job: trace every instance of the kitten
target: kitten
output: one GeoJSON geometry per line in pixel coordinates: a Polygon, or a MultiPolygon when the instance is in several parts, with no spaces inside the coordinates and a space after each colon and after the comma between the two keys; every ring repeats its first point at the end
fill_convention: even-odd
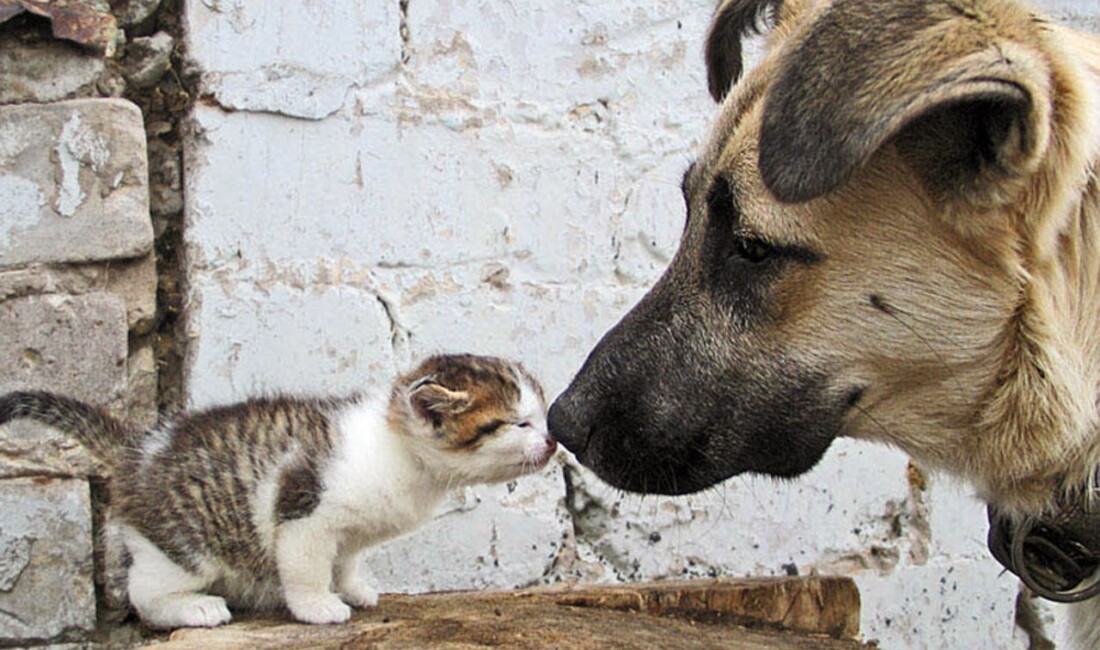
{"type": "Polygon", "coordinates": [[[351,608],[375,606],[379,595],[357,575],[359,552],[367,547],[411,530],[426,521],[451,487],[506,481],[544,467],[557,449],[546,430],[544,394],[538,382],[521,366],[499,358],[443,354],[427,359],[414,371],[398,378],[390,391],[368,400],[358,396],[337,399],[261,398],[189,414],[146,434],[111,417],[104,411],[48,392],[19,392],[0,397],[0,423],[27,417],[71,433],[112,467],[112,518],[123,527],[125,543],[132,558],[128,585],[131,602],[144,623],[159,628],[220,625],[232,619],[227,604],[260,609],[285,604],[296,619],[313,624],[342,623],[350,618],[351,608]]]}

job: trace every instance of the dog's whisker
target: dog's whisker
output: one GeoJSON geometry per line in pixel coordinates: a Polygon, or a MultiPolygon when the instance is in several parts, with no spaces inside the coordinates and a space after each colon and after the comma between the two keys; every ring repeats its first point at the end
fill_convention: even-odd
{"type": "Polygon", "coordinates": [[[857,404],[853,407],[873,423],[880,428],[880,429],[887,438],[892,438],[892,431],[882,422],[871,414],[869,410],[857,404]]]}
{"type": "MultiPolygon", "coordinates": [[[[894,305],[886,302],[881,296],[872,295],[870,300],[873,307],[894,319],[920,342],[926,348],[932,353],[952,378],[960,392],[965,393],[963,387],[956,374],[951,371],[951,366],[946,357],[942,352],[932,345],[930,341],[908,322],[901,318],[900,314],[910,315],[894,305]]],[[[958,342],[951,340],[947,335],[941,338],[957,350],[962,351],[965,349],[958,342]]]]}

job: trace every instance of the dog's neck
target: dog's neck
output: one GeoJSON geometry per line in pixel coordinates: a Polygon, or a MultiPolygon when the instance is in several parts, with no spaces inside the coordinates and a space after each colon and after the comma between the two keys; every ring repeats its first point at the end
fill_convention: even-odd
{"type": "Polygon", "coordinates": [[[1091,481],[1100,465],[1100,178],[1100,39],[1067,32],[1063,45],[1079,54],[1061,59],[1069,62],[1060,74],[1077,78],[1072,87],[1081,89],[1077,96],[1065,92],[1044,162],[1037,170],[1016,215],[1023,238],[1019,257],[1022,299],[1026,304],[1008,330],[997,384],[985,403],[968,451],[975,462],[967,471],[987,501],[1011,513],[1035,515],[1057,511],[1060,503],[1091,481]]]}
{"type": "Polygon", "coordinates": [[[1021,381],[1014,406],[1025,413],[1003,411],[998,419],[984,413],[990,428],[979,433],[985,444],[998,446],[1000,453],[984,456],[998,459],[990,466],[984,467],[980,483],[987,501],[995,502],[1012,512],[1034,514],[1057,511],[1071,495],[1083,493],[1100,469],[1100,284],[1100,183],[1093,177],[1078,203],[1072,209],[1076,216],[1058,238],[1061,243],[1046,268],[1032,270],[1029,291],[1032,303],[1030,312],[1046,316],[1046,322],[1021,322],[1015,334],[1022,341],[1018,346],[1032,346],[1030,350],[1014,352],[1028,356],[1025,363],[1034,364],[1017,372],[1032,372],[1031,381],[1021,381]]]}

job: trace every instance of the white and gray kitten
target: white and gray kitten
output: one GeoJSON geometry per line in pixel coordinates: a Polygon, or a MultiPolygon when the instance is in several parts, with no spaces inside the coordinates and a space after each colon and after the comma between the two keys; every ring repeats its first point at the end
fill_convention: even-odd
{"type": "Polygon", "coordinates": [[[371,399],[356,396],[336,399],[260,398],[189,414],[148,433],[115,420],[103,410],[47,392],[19,392],[0,397],[0,424],[16,418],[32,418],[73,434],[112,467],[111,500],[113,522],[122,526],[127,549],[132,557],[128,586],[132,605],[146,624],[160,628],[221,625],[232,618],[228,607],[265,608],[285,604],[296,619],[315,624],[340,623],[350,618],[351,608],[375,606],[379,595],[357,575],[358,559],[362,549],[411,530],[428,520],[450,487],[506,481],[544,467],[557,449],[546,428],[544,395],[538,382],[519,364],[492,357],[443,355],[432,357],[396,381],[391,390],[371,399]]]}

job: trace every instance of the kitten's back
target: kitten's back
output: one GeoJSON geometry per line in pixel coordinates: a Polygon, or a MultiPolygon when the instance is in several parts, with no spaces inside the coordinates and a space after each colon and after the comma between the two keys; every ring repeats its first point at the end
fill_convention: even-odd
{"type": "Polygon", "coordinates": [[[260,534],[260,525],[273,516],[304,516],[320,489],[318,485],[302,485],[303,481],[318,481],[331,457],[334,439],[332,416],[355,398],[334,399],[277,396],[256,398],[232,405],[210,408],[182,418],[168,426],[158,444],[148,445],[139,470],[121,491],[127,494],[118,514],[160,548],[177,550],[168,554],[174,561],[195,570],[204,558],[215,557],[235,571],[269,574],[274,570],[260,534]],[[276,482],[277,500],[271,505],[259,498],[265,483],[276,482]],[[276,513],[257,512],[257,507],[272,505],[276,513]],[[298,484],[282,485],[288,478],[298,484]]]}

